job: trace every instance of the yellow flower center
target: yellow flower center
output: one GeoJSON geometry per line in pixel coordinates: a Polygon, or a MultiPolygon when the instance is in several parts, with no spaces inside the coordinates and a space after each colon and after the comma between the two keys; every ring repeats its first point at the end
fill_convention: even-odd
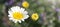
{"type": "Polygon", "coordinates": [[[35,14],[31,14],[33,15],[31,16],[33,20],[37,20],[38,18],[38,14],[37,13],[33,13],[35,14]]]}
{"type": "Polygon", "coordinates": [[[29,7],[29,3],[26,1],[25,0],[22,4],[22,5],[24,8],[28,8],[29,7]]]}
{"type": "Polygon", "coordinates": [[[14,12],[13,14],[13,18],[19,20],[20,20],[24,17],[22,13],[18,12],[14,12]]]}

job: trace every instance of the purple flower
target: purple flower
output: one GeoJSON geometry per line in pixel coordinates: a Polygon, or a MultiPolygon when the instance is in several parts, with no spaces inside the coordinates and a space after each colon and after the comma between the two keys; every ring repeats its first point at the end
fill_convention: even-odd
{"type": "Polygon", "coordinates": [[[22,0],[18,3],[17,4],[18,6],[22,6],[22,2],[26,1],[24,0],[22,0]]]}
{"type": "Polygon", "coordinates": [[[42,17],[45,15],[42,13],[41,16],[42,17]]]}
{"type": "Polygon", "coordinates": [[[60,16],[58,14],[58,22],[60,22],[60,16]]]}
{"type": "Polygon", "coordinates": [[[21,6],[21,2],[20,2],[16,5],[21,6]]]}
{"type": "Polygon", "coordinates": [[[56,12],[60,12],[60,8],[56,8],[56,12]]]}
{"type": "Polygon", "coordinates": [[[12,5],[14,2],[14,0],[10,0],[6,1],[5,5],[12,5]]]}
{"type": "Polygon", "coordinates": [[[23,3],[25,0],[22,0],[23,3]]]}
{"type": "Polygon", "coordinates": [[[40,20],[44,21],[44,13],[41,13],[40,18],[41,16],[40,20]]]}

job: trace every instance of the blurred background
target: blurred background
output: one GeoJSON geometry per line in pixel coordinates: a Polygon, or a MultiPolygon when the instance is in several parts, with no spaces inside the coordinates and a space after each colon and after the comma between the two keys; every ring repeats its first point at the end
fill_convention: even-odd
{"type": "Polygon", "coordinates": [[[0,27],[60,27],[60,0],[0,0],[0,27]],[[25,9],[29,12],[29,15],[31,16],[32,13],[37,12],[39,15],[39,19],[37,21],[33,21],[30,16],[29,18],[30,19],[28,19],[21,23],[16,24],[10,21],[7,15],[8,15],[8,9],[13,6],[19,6],[25,8],[22,6],[22,2],[23,2],[26,1],[29,3],[29,7],[25,9]]]}

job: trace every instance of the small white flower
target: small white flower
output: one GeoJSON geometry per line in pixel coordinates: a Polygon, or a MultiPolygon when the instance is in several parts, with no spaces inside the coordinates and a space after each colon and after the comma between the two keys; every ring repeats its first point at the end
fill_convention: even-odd
{"type": "Polygon", "coordinates": [[[10,8],[8,12],[9,16],[8,14],[9,20],[10,20],[14,22],[15,23],[19,22],[20,24],[22,20],[23,22],[25,18],[26,20],[29,16],[27,10],[26,12],[24,8],[20,8],[19,6],[15,6],[11,8],[11,10],[10,8]]]}

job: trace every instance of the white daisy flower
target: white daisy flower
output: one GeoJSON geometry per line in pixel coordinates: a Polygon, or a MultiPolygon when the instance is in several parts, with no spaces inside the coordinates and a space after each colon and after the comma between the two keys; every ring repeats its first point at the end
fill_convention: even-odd
{"type": "Polygon", "coordinates": [[[19,22],[20,24],[22,20],[23,22],[25,18],[26,20],[29,16],[27,10],[26,12],[24,8],[20,8],[19,6],[15,6],[11,8],[11,10],[10,8],[8,12],[9,16],[8,14],[9,20],[10,20],[14,22],[15,23],[19,22]]]}

